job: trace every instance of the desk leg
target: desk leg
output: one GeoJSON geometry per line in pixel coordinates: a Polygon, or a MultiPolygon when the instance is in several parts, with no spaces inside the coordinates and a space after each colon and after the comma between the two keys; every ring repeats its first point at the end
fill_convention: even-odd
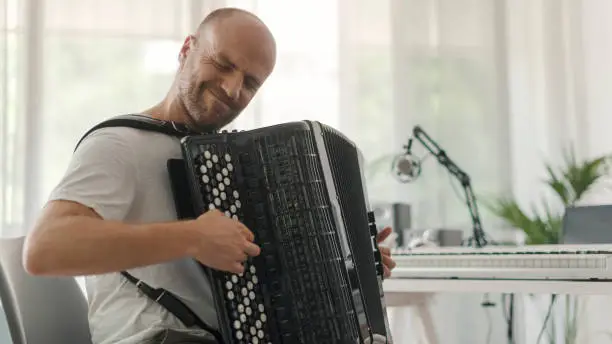
{"type": "Polygon", "coordinates": [[[430,310],[429,309],[427,303],[421,303],[417,305],[417,313],[420,320],[423,331],[427,344],[438,344],[438,340],[436,334],[434,322],[431,316],[430,310]]]}

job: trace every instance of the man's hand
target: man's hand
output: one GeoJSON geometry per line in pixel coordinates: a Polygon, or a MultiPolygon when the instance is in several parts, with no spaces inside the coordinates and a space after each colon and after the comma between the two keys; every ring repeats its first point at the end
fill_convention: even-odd
{"type": "Polygon", "coordinates": [[[254,242],[254,235],[246,226],[238,221],[225,216],[221,211],[215,210],[208,210],[191,223],[196,225],[195,229],[199,234],[199,239],[194,242],[193,256],[204,265],[219,270],[238,274],[243,273],[244,269],[243,263],[250,257],[254,257],[260,254],[260,249],[254,242]]]}
{"type": "MultiPolygon", "coordinates": [[[[378,246],[381,253],[383,266],[384,266],[384,277],[387,278],[391,276],[391,271],[396,267],[396,262],[392,259],[391,255],[391,251],[389,247],[383,246],[378,246]]],[[[393,232],[391,227],[386,227],[377,234],[376,240],[379,245],[393,232]]]]}

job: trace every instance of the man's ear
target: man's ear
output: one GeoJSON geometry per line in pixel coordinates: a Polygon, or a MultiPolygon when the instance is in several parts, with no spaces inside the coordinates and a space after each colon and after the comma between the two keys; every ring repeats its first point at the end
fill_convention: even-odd
{"type": "Polygon", "coordinates": [[[190,35],[185,38],[185,39],[183,44],[180,50],[178,58],[181,66],[182,67],[186,59],[186,58],[191,51],[195,45],[195,41],[196,39],[194,35],[190,35]]]}

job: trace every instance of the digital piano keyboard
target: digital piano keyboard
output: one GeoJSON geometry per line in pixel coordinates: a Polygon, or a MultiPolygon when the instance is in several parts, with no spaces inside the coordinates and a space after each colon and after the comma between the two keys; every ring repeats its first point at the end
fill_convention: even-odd
{"type": "Polygon", "coordinates": [[[592,245],[532,245],[519,247],[501,246],[489,246],[481,248],[465,247],[423,247],[408,249],[397,248],[392,250],[393,258],[397,264],[392,277],[400,279],[454,279],[537,280],[562,280],[569,281],[612,280],[612,245],[592,245]]]}

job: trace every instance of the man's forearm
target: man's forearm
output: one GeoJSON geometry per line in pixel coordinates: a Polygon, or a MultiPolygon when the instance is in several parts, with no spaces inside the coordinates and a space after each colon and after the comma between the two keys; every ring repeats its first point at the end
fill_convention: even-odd
{"type": "Polygon", "coordinates": [[[187,222],[180,222],[136,225],[104,220],[87,216],[77,215],[58,218],[41,225],[27,238],[24,255],[25,268],[32,274],[47,275],[70,275],[74,276],[100,274],[160,263],[190,256],[191,248],[196,240],[194,233],[187,222]]]}

